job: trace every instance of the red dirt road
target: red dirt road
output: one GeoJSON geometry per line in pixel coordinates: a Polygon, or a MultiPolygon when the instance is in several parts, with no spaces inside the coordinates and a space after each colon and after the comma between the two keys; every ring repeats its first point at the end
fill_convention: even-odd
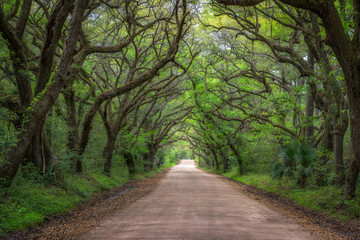
{"type": "Polygon", "coordinates": [[[125,239],[223,239],[268,240],[272,239],[277,240],[286,239],[297,240],[304,239],[309,240],[314,239],[312,235],[288,218],[249,198],[215,176],[196,169],[192,160],[183,160],[182,163],[170,170],[155,190],[126,209],[115,213],[110,217],[101,222],[99,226],[94,229],[82,239],[105,240],[125,239]]]}

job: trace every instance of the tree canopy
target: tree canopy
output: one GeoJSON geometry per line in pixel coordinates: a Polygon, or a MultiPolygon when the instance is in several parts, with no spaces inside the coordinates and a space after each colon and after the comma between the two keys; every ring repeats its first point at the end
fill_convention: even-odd
{"type": "Polygon", "coordinates": [[[19,169],[27,164],[33,164],[40,173],[45,174],[57,169],[82,173],[92,168],[101,168],[107,175],[111,175],[115,157],[121,157],[130,174],[140,170],[148,171],[181,157],[195,158],[200,166],[226,171],[236,168],[240,174],[253,171],[272,172],[275,177],[293,177],[300,186],[304,187],[312,180],[319,184],[331,184],[344,187],[344,197],[354,197],[357,189],[360,165],[360,4],[356,0],[318,1],[294,0],[215,0],[208,1],[186,0],[136,0],[48,0],[4,0],[0,5],[0,136],[1,140],[0,183],[3,187],[10,186],[19,169]],[[62,168],[64,161],[70,168],[62,168]]]}

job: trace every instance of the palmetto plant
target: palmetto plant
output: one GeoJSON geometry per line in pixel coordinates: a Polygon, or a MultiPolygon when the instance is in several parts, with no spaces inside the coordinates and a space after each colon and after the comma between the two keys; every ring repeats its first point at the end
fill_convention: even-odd
{"type": "Polygon", "coordinates": [[[311,145],[307,144],[298,141],[294,141],[289,143],[286,147],[282,149],[281,153],[283,161],[282,163],[277,163],[273,166],[272,173],[272,177],[275,178],[280,179],[284,177],[290,177],[288,178],[297,177],[297,183],[302,186],[305,186],[307,179],[312,176],[313,172],[313,167],[316,161],[316,156],[311,145]]]}

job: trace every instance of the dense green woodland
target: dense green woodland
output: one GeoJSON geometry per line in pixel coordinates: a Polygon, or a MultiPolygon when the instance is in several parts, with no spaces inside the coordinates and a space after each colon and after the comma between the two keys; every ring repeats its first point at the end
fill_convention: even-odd
{"type": "Polygon", "coordinates": [[[360,2],[355,0],[216,0],[211,1],[183,0],[3,0],[0,5],[0,219],[0,233],[29,226],[42,221],[44,216],[61,213],[92,196],[95,192],[121,185],[129,179],[147,176],[183,158],[197,159],[198,166],[291,198],[310,208],[321,210],[346,220],[360,218],[359,177],[360,159],[360,2]]]}

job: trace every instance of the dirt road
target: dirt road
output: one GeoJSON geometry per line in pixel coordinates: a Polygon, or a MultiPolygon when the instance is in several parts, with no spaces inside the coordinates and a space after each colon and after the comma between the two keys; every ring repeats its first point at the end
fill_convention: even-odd
{"type": "Polygon", "coordinates": [[[84,239],[170,239],[257,239],[269,239],[279,240],[284,239],[304,239],[308,240],[313,239],[312,235],[286,217],[266,207],[244,195],[216,177],[195,168],[193,160],[183,160],[181,164],[174,167],[164,178],[157,189],[135,203],[125,210],[115,213],[104,221],[83,238],[84,239]]]}

